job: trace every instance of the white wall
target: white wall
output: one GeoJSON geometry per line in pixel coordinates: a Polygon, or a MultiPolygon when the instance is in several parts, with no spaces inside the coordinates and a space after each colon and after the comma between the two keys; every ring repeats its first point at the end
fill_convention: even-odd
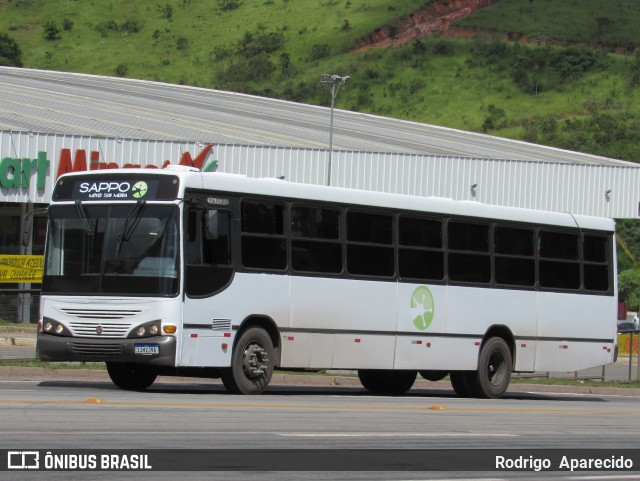
{"type": "MultiPolygon", "coordinates": [[[[495,204],[615,218],[639,218],[640,186],[640,165],[608,165],[523,161],[366,152],[335,151],[332,155],[331,185],[420,196],[436,196],[495,204]],[[475,192],[470,188],[476,183],[475,192]]],[[[45,151],[50,162],[44,190],[37,190],[34,170],[28,189],[0,187],[0,202],[32,203],[49,203],[62,148],[70,149],[73,157],[78,149],[85,149],[88,161],[93,150],[101,162],[113,162],[121,166],[127,163],[161,166],[165,160],[177,164],[184,153],[189,152],[193,158],[203,149],[202,143],[109,138],[0,131],[0,163],[6,158],[36,158],[39,151],[45,151]]],[[[218,159],[221,172],[238,173],[253,177],[278,177],[284,175],[287,181],[317,184],[327,184],[328,155],[327,150],[260,146],[216,145],[209,155],[209,159],[218,159]]]]}

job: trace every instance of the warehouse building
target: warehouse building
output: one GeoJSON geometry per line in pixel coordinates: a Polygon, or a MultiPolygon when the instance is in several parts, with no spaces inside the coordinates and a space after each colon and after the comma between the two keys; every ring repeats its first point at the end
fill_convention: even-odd
{"type": "MultiPolygon", "coordinates": [[[[43,249],[45,220],[42,215],[33,216],[34,226],[29,239],[23,239],[26,214],[49,203],[54,183],[61,174],[71,171],[135,167],[162,168],[169,164],[202,165],[206,169],[258,177],[281,177],[287,181],[320,184],[420,196],[440,196],[460,200],[616,218],[640,218],[640,168],[637,164],[432,126],[338,110],[334,114],[333,148],[328,149],[330,109],[225,92],[125,79],[0,67],[0,238],[0,256],[40,255],[43,249]]],[[[0,318],[27,321],[37,316],[37,285],[27,282],[6,282],[0,282],[0,318]]]]}

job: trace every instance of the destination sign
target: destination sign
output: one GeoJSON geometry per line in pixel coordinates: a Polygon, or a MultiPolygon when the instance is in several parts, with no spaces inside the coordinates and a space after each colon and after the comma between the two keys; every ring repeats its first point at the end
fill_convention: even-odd
{"type": "Polygon", "coordinates": [[[117,180],[97,180],[95,181],[75,181],[72,193],[72,200],[138,200],[155,199],[158,186],[158,180],[141,180],[135,181],[117,180]]]}
{"type": "Polygon", "coordinates": [[[176,176],[125,175],[95,176],[88,175],[66,179],[63,177],[59,180],[54,191],[53,201],[73,200],[92,201],[105,201],[174,200],[177,196],[179,182],[176,176]]]}

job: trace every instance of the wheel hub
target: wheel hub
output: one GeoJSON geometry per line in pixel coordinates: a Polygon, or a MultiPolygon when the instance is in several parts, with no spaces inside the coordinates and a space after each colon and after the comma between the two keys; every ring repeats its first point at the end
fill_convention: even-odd
{"type": "Polygon", "coordinates": [[[243,359],[243,368],[246,375],[250,378],[258,377],[266,373],[269,361],[267,353],[262,347],[256,344],[252,344],[245,349],[243,359]]]}

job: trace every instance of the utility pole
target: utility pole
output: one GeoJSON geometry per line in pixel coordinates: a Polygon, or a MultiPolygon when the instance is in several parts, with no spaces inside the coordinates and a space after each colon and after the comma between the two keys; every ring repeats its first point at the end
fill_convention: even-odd
{"type": "Polygon", "coordinates": [[[331,105],[330,128],[328,167],[327,172],[327,186],[331,185],[332,150],[333,148],[333,132],[334,112],[335,98],[341,85],[347,82],[351,78],[348,76],[341,76],[333,74],[323,74],[321,77],[321,83],[330,85],[331,91],[331,105]]]}

